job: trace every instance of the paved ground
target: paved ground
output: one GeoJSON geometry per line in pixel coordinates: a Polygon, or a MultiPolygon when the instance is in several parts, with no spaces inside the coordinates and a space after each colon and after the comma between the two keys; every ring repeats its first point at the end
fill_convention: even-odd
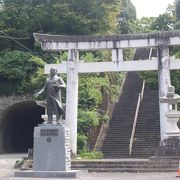
{"type": "MultiPolygon", "coordinates": [[[[176,178],[177,173],[171,172],[172,173],[166,172],[168,173],[90,173],[85,176],[80,177],[79,180],[175,180],[180,179],[180,178],[176,178]]],[[[13,177],[15,169],[14,171],[13,167],[14,163],[18,160],[22,158],[22,156],[26,156],[21,154],[17,154],[15,155],[0,155],[0,180],[55,180],[57,179],[47,178],[17,178],[13,177]]],[[[70,180],[75,180],[73,179],[67,179],[70,180]]],[[[60,179],[63,180],[65,179],[60,179]]]]}
{"type": "MultiPolygon", "coordinates": [[[[177,175],[174,173],[91,173],[86,176],[82,176],[79,180],[175,180],[179,179],[175,177],[177,175]]],[[[23,178],[5,177],[1,179],[4,180],[54,180],[56,179],[48,178],[23,178]]],[[[70,180],[75,180],[73,179],[67,179],[70,180]]],[[[60,180],[64,180],[66,179],[62,179],[60,180]]]]}

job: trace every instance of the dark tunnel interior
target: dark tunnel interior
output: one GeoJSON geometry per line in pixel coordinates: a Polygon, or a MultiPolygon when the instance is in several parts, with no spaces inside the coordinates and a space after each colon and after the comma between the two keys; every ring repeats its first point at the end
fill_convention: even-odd
{"type": "Polygon", "coordinates": [[[41,114],[44,114],[45,110],[43,107],[36,105],[36,103],[32,101],[25,101],[27,102],[23,102],[15,104],[11,106],[3,112],[3,113],[0,118],[0,153],[16,153],[27,152],[29,148],[33,148],[33,137],[34,127],[38,125],[38,124],[42,124],[43,120],[42,118],[41,120],[41,114]]]}

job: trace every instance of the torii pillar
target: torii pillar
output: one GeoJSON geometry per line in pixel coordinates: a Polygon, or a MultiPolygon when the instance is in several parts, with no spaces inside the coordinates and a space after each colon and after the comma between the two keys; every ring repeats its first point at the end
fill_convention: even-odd
{"type": "MultiPolygon", "coordinates": [[[[166,96],[168,92],[168,88],[171,83],[170,74],[170,65],[169,50],[168,46],[164,45],[160,45],[158,48],[158,76],[159,94],[159,98],[166,96]]],[[[169,108],[168,104],[166,103],[160,103],[159,101],[160,105],[159,104],[160,112],[160,130],[161,140],[164,140],[166,137],[166,132],[168,128],[167,116],[166,118],[165,114],[168,112],[169,108]]]]}
{"type": "Polygon", "coordinates": [[[67,82],[66,101],[66,117],[65,124],[70,130],[70,144],[72,155],[75,155],[77,152],[77,124],[78,106],[78,68],[79,54],[78,50],[77,50],[72,49],[68,51],[67,73],[67,82]]]}

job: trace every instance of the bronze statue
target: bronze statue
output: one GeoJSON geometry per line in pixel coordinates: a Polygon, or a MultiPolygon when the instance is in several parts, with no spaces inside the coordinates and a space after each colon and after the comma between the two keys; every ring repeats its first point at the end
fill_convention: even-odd
{"type": "Polygon", "coordinates": [[[38,97],[40,94],[45,93],[47,102],[47,111],[48,119],[47,123],[50,124],[52,124],[53,118],[54,113],[56,116],[56,122],[57,124],[61,124],[62,120],[62,116],[64,113],[61,96],[61,89],[66,87],[66,85],[62,78],[57,75],[57,69],[54,67],[53,66],[50,70],[50,77],[47,78],[44,86],[39,92],[35,93],[35,97],[38,97]]]}

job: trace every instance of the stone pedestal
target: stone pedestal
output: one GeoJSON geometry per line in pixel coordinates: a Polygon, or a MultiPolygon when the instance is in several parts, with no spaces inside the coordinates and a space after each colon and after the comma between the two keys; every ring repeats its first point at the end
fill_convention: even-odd
{"type": "Polygon", "coordinates": [[[163,118],[167,120],[163,122],[167,125],[166,129],[167,129],[165,133],[164,133],[165,135],[163,139],[163,140],[172,137],[180,137],[180,131],[177,125],[178,120],[179,122],[180,115],[180,111],[178,109],[178,103],[180,103],[180,95],[176,94],[175,93],[175,87],[170,84],[169,84],[168,89],[168,91],[165,95],[165,96],[160,97],[160,102],[162,103],[166,103],[165,107],[166,105],[168,108],[166,113],[164,110],[164,112],[165,117],[163,118]]]}
{"type": "Polygon", "coordinates": [[[71,170],[71,159],[69,139],[70,133],[69,129],[67,128],[63,125],[49,125],[45,124],[47,125],[40,125],[34,129],[34,142],[33,163],[33,170],[29,171],[21,171],[15,172],[15,177],[26,177],[47,178],[77,178],[83,174],[87,174],[87,171],[75,170],[71,170]]]}
{"type": "Polygon", "coordinates": [[[180,112],[178,111],[170,111],[167,113],[166,114],[168,125],[168,129],[166,133],[166,137],[180,137],[180,129],[179,129],[177,124],[180,118],[180,112]]]}
{"type": "Polygon", "coordinates": [[[15,177],[33,178],[61,178],[66,179],[64,178],[70,179],[68,178],[78,179],[82,176],[86,176],[88,173],[88,171],[86,170],[73,170],[69,171],[29,171],[15,172],[15,177]]]}
{"type": "Polygon", "coordinates": [[[33,170],[36,171],[69,171],[71,168],[70,152],[69,135],[70,132],[69,129],[63,126],[55,125],[43,125],[41,126],[35,127],[34,134],[34,143],[33,164],[33,170]]]}

